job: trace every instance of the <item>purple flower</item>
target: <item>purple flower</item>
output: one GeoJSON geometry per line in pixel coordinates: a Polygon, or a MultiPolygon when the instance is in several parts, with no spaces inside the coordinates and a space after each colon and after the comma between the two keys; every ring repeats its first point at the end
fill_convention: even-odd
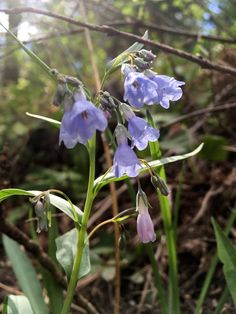
{"type": "Polygon", "coordinates": [[[130,71],[125,78],[124,87],[124,100],[129,102],[129,104],[135,107],[139,108],[143,107],[144,104],[151,105],[156,104],[159,99],[157,91],[157,84],[152,80],[142,73],[130,71]]]}
{"type": "Polygon", "coordinates": [[[63,142],[67,148],[73,148],[78,142],[82,144],[86,144],[88,140],[92,137],[96,130],[104,131],[107,126],[107,120],[104,115],[103,111],[95,107],[91,102],[86,100],[82,93],[77,96],[76,102],[71,106],[65,108],[64,115],[61,124],[59,140],[59,143],[63,142]]]}
{"type": "Polygon", "coordinates": [[[126,174],[130,177],[134,177],[138,176],[141,165],[136,155],[132,149],[127,145],[129,144],[120,144],[117,149],[114,157],[112,171],[116,177],[120,177],[125,174],[126,174]]]}
{"type": "Polygon", "coordinates": [[[153,142],[157,140],[158,139],[160,135],[159,130],[156,129],[150,126],[145,120],[134,115],[134,116],[129,119],[128,122],[128,131],[131,137],[132,145],[131,144],[132,149],[135,145],[139,150],[144,150],[147,146],[149,141],[153,142]]]}
{"type": "Polygon", "coordinates": [[[112,171],[116,177],[120,177],[125,174],[126,174],[130,177],[134,177],[138,176],[141,165],[139,160],[134,152],[130,147],[127,142],[127,132],[126,128],[122,125],[118,124],[116,128],[115,133],[118,145],[118,147],[115,153],[113,163],[112,171]]]}
{"type": "Polygon", "coordinates": [[[185,84],[185,83],[181,81],[177,81],[175,78],[163,75],[155,75],[149,77],[151,80],[157,84],[157,90],[158,96],[157,103],[161,103],[160,104],[163,108],[168,109],[170,105],[168,101],[175,101],[179,100],[182,96],[183,93],[181,88],[179,87],[181,86],[185,84]]]}
{"type": "Polygon", "coordinates": [[[142,191],[141,190],[141,195],[139,194],[140,192],[138,192],[137,197],[137,209],[139,213],[138,215],[137,222],[137,232],[141,242],[146,243],[150,242],[154,242],[156,239],[156,235],[154,231],[154,226],[149,213],[148,211],[147,200],[146,194],[142,191]]]}

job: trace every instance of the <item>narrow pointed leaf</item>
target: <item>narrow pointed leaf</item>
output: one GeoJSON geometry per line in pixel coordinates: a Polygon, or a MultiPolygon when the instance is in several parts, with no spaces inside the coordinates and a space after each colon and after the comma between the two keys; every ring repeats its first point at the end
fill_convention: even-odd
{"type": "Polygon", "coordinates": [[[44,301],[40,284],[38,280],[37,275],[33,267],[31,262],[25,252],[21,248],[19,244],[5,235],[3,235],[3,240],[4,248],[10,261],[15,274],[21,288],[25,295],[28,299],[31,305],[33,312],[43,314],[48,314],[48,310],[44,301]]]}
{"type": "Polygon", "coordinates": [[[26,116],[27,115],[34,118],[45,121],[50,123],[54,126],[58,128],[60,128],[61,122],[57,120],[43,116],[35,114],[32,114],[28,112],[26,112],[26,116]]]}
{"type": "MultiPolygon", "coordinates": [[[[106,73],[112,74],[111,73],[113,72],[124,63],[128,61],[129,59],[130,54],[135,53],[139,51],[143,48],[144,44],[137,42],[134,43],[134,44],[120,54],[115,58],[109,62],[107,64],[106,69],[106,73]]],[[[143,37],[144,39],[148,39],[148,31],[146,31],[143,37]]]]}
{"type": "MultiPolygon", "coordinates": [[[[70,203],[63,198],[52,194],[50,194],[49,198],[51,204],[63,212],[73,220],[76,221],[70,203]]],[[[0,190],[0,202],[12,196],[26,196],[33,197],[38,195],[43,192],[41,191],[28,191],[20,189],[2,189],[4,190],[0,190]]],[[[81,217],[83,213],[82,212],[78,207],[74,205],[74,207],[79,217],[81,217]]]]}
{"type": "Polygon", "coordinates": [[[216,221],[212,218],[212,223],[214,228],[217,244],[217,250],[218,256],[221,261],[223,264],[223,269],[225,277],[227,284],[235,305],[236,307],[236,284],[235,286],[236,280],[236,250],[229,239],[227,238],[222,230],[216,221]]]}
{"type": "MultiPolygon", "coordinates": [[[[189,153],[181,155],[174,156],[163,158],[159,160],[152,161],[147,164],[154,169],[163,165],[175,162],[186,159],[195,155],[199,153],[203,147],[203,143],[202,143],[193,151],[189,153]]],[[[97,191],[98,190],[102,187],[111,182],[117,181],[121,181],[129,177],[125,175],[119,178],[116,178],[111,172],[109,173],[101,176],[96,179],[94,183],[94,187],[97,191]]],[[[148,171],[148,167],[144,165],[140,171],[140,174],[144,173],[148,171]]]]}

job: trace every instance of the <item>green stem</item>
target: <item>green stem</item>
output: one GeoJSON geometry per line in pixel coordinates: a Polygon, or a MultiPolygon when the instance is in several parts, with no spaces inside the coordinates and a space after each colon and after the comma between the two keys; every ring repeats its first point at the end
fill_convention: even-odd
{"type": "Polygon", "coordinates": [[[145,248],[149,257],[151,264],[154,276],[154,280],[156,288],[157,288],[159,301],[160,302],[161,312],[162,314],[166,314],[168,313],[168,309],[164,291],[163,284],[159,271],[155,256],[153,249],[153,247],[151,243],[149,243],[145,245],[145,248]]]}
{"type": "MultiPolygon", "coordinates": [[[[180,312],[179,290],[178,283],[177,255],[176,248],[176,242],[174,230],[172,220],[171,208],[168,197],[164,196],[158,191],[158,194],[163,221],[166,238],[168,256],[169,274],[169,285],[168,289],[169,295],[169,313],[174,314],[172,313],[179,314],[180,312]]],[[[151,155],[153,160],[160,159],[161,155],[161,152],[158,141],[154,142],[150,142],[149,144],[151,155]]],[[[159,169],[158,174],[165,182],[166,179],[165,170],[162,165],[159,169]]],[[[150,124],[154,127],[156,127],[153,120],[149,110],[147,110],[147,117],[150,124]]]]}
{"type": "Polygon", "coordinates": [[[20,46],[32,59],[33,60],[49,75],[53,80],[57,81],[57,76],[53,73],[51,68],[44,62],[35,54],[24,45],[15,35],[0,22],[0,24],[6,31],[20,46]]]}
{"type": "Polygon", "coordinates": [[[114,221],[112,217],[111,219],[104,221],[98,225],[96,226],[95,227],[89,234],[86,239],[85,242],[89,241],[89,240],[94,233],[100,228],[105,225],[109,223],[114,223],[114,221]]]}
{"type": "Polygon", "coordinates": [[[224,305],[226,302],[229,296],[229,291],[227,285],[226,285],[223,291],[219,300],[216,308],[214,314],[221,314],[222,312],[222,308],[223,310],[224,305]]]}
{"type": "Polygon", "coordinates": [[[84,209],[84,213],[82,217],[81,226],[80,230],[78,230],[77,250],[71,275],[69,283],[65,300],[61,314],[67,314],[69,313],[74,293],[77,283],[79,270],[80,268],[85,242],[85,238],[87,229],[87,225],[94,197],[93,190],[94,181],[95,177],[95,163],[96,135],[90,140],[88,149],[89,153],[90,164],[89,169],[89,177],[87,193],[84,209]]]}

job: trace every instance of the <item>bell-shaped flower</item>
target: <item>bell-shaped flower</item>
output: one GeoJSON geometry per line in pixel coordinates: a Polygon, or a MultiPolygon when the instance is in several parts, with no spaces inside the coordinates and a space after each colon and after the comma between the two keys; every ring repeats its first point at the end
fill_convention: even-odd
{"type": "Polygon", "coordinates": [[[180,86],[185,85],[185,82],[176,80],[175,78],[163,75],[155,75],[150,77],[151,80],[156,83],[157,87],[158,99],[156,99],[157,101],[163,108],[168,109],[170,105],[169,102],[171,101],[175,101],[179,100],[182,96],[183,92],[180,86]]]}
{"type": "Polygon", "coordinates": [[[118,147],[115,153],[113,163],[112,171],[116,177],[120,177],[125,174],[126,174],[130,177],[134,177],[138,176],[141,166],[140,162],[138,158],[134,152],[128,144],[127,139],[127,134],[126,136],[127,131],[123,125],[118,124],[115,131],[118,145],[118,147]]]}
{"type": "Polygon", "coordinates": [[[65,110],[63,118],[62,118],[60,130],[59,143],[63,142],[67,148],[73,148],[77,143],[86,144],[88,140],[92,138],[96,130],[103,131],[107,128],[107,120],[102,109],[96,108],[94,104],[87,100],[83,93],[81,93],[76,96],[76,102],[71,106],[65,106],[65,110]]]}
{"type": "Polygon", "coordinates": [[[131,137],[131,145],[132,149],[135,145],[139,150],[144,150],[148,145],[149,141],[153,142],[159,139],[160,134],[159,130],[156,129],[152,127],[142,118],[138,117],[134,115],[134,116],[129,119],[128,122],[128,131],[131,137]]]}
{"type": "Polygon", "coordinates": [[[140,108],[144,106],[144,104],[151,105],[157,103],[160,99],[158,95],[158,91],[157,84],[152,80],[148,77],[142,73],[130,71],[125,78],[124,87],[124,100],[128,102],[129,102],[129,104],[137,108],[140,108]]]}
{"type": "Polygon", "coordinates": [[[138,210],[137,227],[137,231],[139,238],[142,243],[154,242],[156,239],[156,235],[154,230],[154,226],[149,213],[148,208],[148,203],[147,198],[145,193],[142,190],[138,192],[137,196],[136,207],[137,212],[138,210]]]}

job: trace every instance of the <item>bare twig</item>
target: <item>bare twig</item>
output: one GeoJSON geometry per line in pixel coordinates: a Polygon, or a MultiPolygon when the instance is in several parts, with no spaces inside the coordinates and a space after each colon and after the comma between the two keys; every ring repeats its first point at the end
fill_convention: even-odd
{"type": "Polygon", "coordinates": [[[222,193],[224,189],[224,186],[221,186],[216,189],[212,188],[210,188],[210,189],[206,194],[202,202],[201,206],[199,210],[195,216],[192,220],[192,224],[195,224],[202,218],[209,207],[209,203],[212,198],[213,197],[217,195],[222,193]]]}
{"type": "Polygon", "coordinates": [[[22,295],[23,293],[17,289],[12,287],[8,287],[10,286],[4,284],[0,282],[0,288],[4,290],[8,293],[16,295],[22,295]]]}
{"type": "Polygon", "coordinates": [[[236,108],[236,103],[228,103],[230,104],[226,104],[215,107],[210,107],[202,109],[197,110],[187,114],[181,116],[168,123],[163,125],[162,127],[168,127],[172,125],[188,119],[191,118],[208,113],[213,113],[213,112],[229,110],[229,109],[236,108]]]}
{"type": "Polygon", "coordinates": [[[165,33],[187,37],[192,38],[198,40],[203,39],[211,41],[221,42],[222,43],[235,44],[236,42],[236,38],[226,38],[221,36],[205,35],[200,33],[189,32],[185,30],[177,29],[171,28],[173,27],[162,26],[152,23],[148,23],[138,20],[134,20],[136,21],[116,21],[111,23],[107,23],[107,25],[115,27],[116,26],[133,26],[137,28],[143,28],[152,30],[165,33]]]}
{"type": "Polygon", "coordinates": [[[211,61],[200,56],[196,56],[192,54],[179,49],[174,48],[168,45],[167,45],[140,37],[140,36],[118,30],[112,27],[105,25],[101,26],[78,21],[74,19],[58,14],[49,11],[27,7],[21,7],[23,8],[4,9],[0,9],[0,12],[3,12],[7,14],[19,14],[29,12],[27,13],[32,13],[47,16],[58,19],[62,20],[71,24],[87,28],[93,31],[101,32],[110,35],[126,38],[130,41],[137,41],[146,45],[153,48],[157,48],[163,51],[180,57],[181,58],[188,60],[199,65],[203,68],[209,69],[224,73],[229,74],[236,76],[236,69],[232,67],[226,66],[211,62],[211,61]]]}

